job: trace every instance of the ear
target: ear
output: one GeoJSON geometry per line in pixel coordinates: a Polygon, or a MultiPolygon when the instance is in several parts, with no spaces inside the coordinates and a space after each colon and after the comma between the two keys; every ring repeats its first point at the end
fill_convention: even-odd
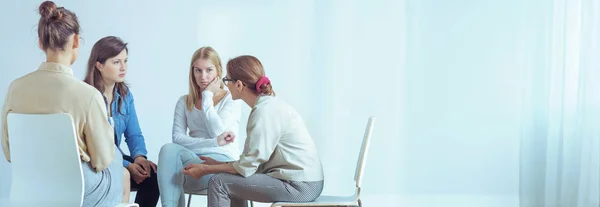
{"type": "Polygon", "coordinates": [[[241,92],[242,91],[244,87],[244,83],[242,81],[238,80],[235,82],[235,87],[238,92],[241,92]]]}
{"type": "Polygon", "coordinates": [[[73,45],[73,49],[75,49],[79,48],[79,43],[80,39],[78,34],[76,34],[72,37],[74,38],[73,45]]]}
{"type": "Polygon", "coordinates": [[[98,70],[102,71],[103,67],[103,66],[104,65],[99,62],[97,60],[95,65],[98,70]]]}
{"type": "Polygon", "coordinates": [[[37,40],[39,48],[42,50],[44,50],[42,43],[39,38],[38,41],[37,40]]]}

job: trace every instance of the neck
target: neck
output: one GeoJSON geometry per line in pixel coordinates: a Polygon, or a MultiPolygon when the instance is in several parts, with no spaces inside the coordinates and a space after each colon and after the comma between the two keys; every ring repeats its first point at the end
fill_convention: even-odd
{"type": "Polygon", "coordinates": [[[66,66],[70,66],[71,64],[71,56],[69,52],[67,51],[61,51],[47,50],[46,53],[46,62],[49,62],[61,64],[66,66]]]}
{"type": "Polygon", "coordinates": [[[105,87],[104,90],[104,96],[110,99],[113,97],[113,93],[116,83],[110,81],[104,80],[103,79],[105,87]]]}
{"type": "Polygon", "coordinates": [[[250,108],[254,108],[255,105],[257,101],[259,95],[258,94],[250,93],[249,94],[245,96],[247,97],[242,98],[247,104],[250,108]]]}

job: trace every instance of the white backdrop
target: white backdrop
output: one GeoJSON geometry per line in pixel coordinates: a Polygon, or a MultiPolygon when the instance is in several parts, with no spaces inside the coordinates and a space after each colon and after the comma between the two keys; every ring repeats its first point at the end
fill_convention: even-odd
{"type": "Polygon", "coordinates": [[[593,0],[555,0],[550,4],[543,6],[529,4],[530,7],[538,8],[540,12],[529,15],[533,17],[541,15],[551,17],[542,22],[526,21],[525,25],[529,35],[522,39],[539,47],[524,48],[520,53],[523,62],[529,65],[527,78],[530,82],[524,95],[523,126],[523,135],[521,141],[520,200],[521,206],[548,206],[591,207],[600,205],[600,130],[598,126],[600,122],[600,61],[598,57],[600,49],[600,2],[593,0]]]}
{"type": "MultiPolygon", "coordinates": [[[[549,18],[543,11],[553,5],[543,1],[458,0],[296,1],[149,1],[103,1],[85,2],[66,0],[56,2],[79,15],[84,41],[79,58],[73,66],[76,77],[82,78],[91,47],[101,36],[116,35],[127,41],[130,49],[128,81],[135,96],[140,123],[147,142],[150,158],[156,161],[158,151],[163,144],[170,142],[173,111],[177,98],[187,92],[188,69],[190,58],[195,49],[207,45],[214,46],[224,61],[241,54],[255,55],[262,61],[278,95],[293,105],[302,114],[318,146],[326,175],[325,194],[349,194],[357,155],[367,118],[372,115],[377,117],[364,183],[365,205],[379,206],[393,202],[413,203],[417,206],[517,206],[519,193],[519,156],[523,102],[532,67],[523,59],[522,52],[545,43],[529,42],[545,29],[534,25],[549,18]]],[[[16,78],[36,69],[45,56],[36,46],[37,1],[18,2],[9,0],[0,7],[0,21],[2,29],[0,60],[0,97],[4,98],[9,83],[16,78]]],[[[10,166],[3,158],[0,162],[0,197],[7,197],[10,185],[10,166]]],[[[243,133],[249,108],[244,106],[240,137],[246,137],[243,133]]],[[[194,205],[204,206],[203,199],[197,199],[194,205]]]]}

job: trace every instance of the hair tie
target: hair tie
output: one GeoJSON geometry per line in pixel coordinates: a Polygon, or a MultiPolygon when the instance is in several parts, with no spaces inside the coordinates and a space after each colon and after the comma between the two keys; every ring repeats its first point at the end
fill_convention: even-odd
{"type": "Polygon", "coordinates": [[[265,84],[269,84],[270,82],[270,81],[267,76],[263,76],[259,78],[256,84],[256,90],[260,93],[262,93],[261,86],[265,84]]]}

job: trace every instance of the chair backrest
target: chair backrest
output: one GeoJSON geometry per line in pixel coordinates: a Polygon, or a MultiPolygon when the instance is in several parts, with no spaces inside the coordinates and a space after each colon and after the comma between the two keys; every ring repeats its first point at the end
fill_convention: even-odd
{"type": "Polygon", "coordinates": [[[362,180],[362,176],[364,172],[369,148],[370,140],[371,135],[375,119],[375,117],[370,117],[368,121],[361,148],[360,153],[358,159],[355,175],[356,187],[360,188],[362,180]]]}
{"type": "Polygon", "coordinates": [[[53,203],[60,203],[64,206],[81,206],[83,201],[84,185],[80,156],[77,145],[75,129],[70,115],[66,114],[21,114],[9,113],[7,120],[12,172],[12,183],[10,195],[10,202],[19,205],[24,205],[43,202],[49,205],[53,203]]]}

